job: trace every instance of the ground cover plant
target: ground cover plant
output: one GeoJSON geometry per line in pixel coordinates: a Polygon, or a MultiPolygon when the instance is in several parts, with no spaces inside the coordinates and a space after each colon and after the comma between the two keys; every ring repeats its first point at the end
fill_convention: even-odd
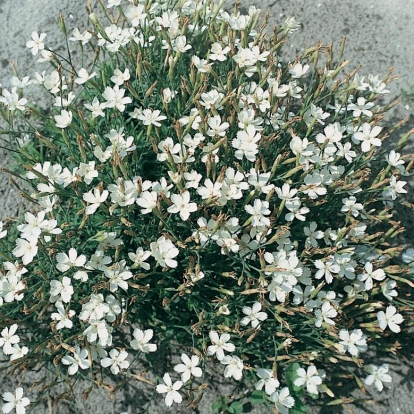
{"type": "Polygon", "coordinates": [[[382,127],[384,115],[393,105],[380,105],[390,78],[346,72],[342,44],[336,58],[331,46],[313,45],[293,62],[284,61],[281,47],[290,33],[299,27],[295,19],[287,19],[269,35],[257,9],[224,11],[221,3],[201,1],[109,1],[102,5],[103,18],[90,14],[93,30],[67,33],[63,17],[58,20],[69,45],[65,54],[47,48],[46,34],[34,32],[27,44],[33,55],[51,63],[51,70],[12,79],[11,87],[1,89],[0,112],[7,126],[2,132],[18,163],[3,171],[33,206],[17,223],[6,221],[0,227],[0,346],[11,372],[43,369],[47,374],[28,391],[20,387],[3,394],[2,412],[26,413],[59,385],[65,387],[61,397],[74,400],[73,386],[80,377],[115,392],[127,382],[142,381],[149,389],[148,405],[136,408],[137,412],[151,412],[151,401],[161,401],[178,411],[203,405],[203,391],[216,379],[236,385],[231,398],[218,398],[211,411],[241,413],[245,401],[266,406],[269,412],[304,413],[313,400],[325,394],[331,406],[353,401],[332,392],[333,385],[350,379],[362,389],[374,386],[380,391],[391,381],[387,364],[364,364],[364,355],[368,350],[395,353],[401,348],[397,338],[412,325],[412,248],[400,258],[401,248],[392,245],[392,239],[404,230],[393,216],[392,207],[402,193],[413,161],[400,153],[411,132],[403,135],[392,150],[384,150],[383,143],[399,126],[382,127]],[[43,88],[52,97],[46,110],[33,106],[23,97],[26,86],[43,88]],[[79,46],[83,63],[75,63],[70,51],[79,46]],[[158,360],[171,354],[172,364],[159,367],[158,360]]]}

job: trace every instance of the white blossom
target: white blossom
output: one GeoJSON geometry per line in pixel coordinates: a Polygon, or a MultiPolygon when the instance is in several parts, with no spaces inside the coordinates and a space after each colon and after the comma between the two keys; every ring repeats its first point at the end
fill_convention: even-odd
{"type": "Polygon", "coordinates": [[[314,365],[310,365],[306,370],[303,368],[298,368],[296,374],[297,372],[297,377],[294,382],[294,385],[298,387],[305,385],[306,389],[309,394],[318,394],[318,385],[322,385],[322,379],[314,365]]]}
{"type": "Polygon", "coordinates": [[[157,349],[157,345],[149,343],[153,336],[153,331],[154,330],[150,329],[143,331],[137,328],[133,332],[134,339],[130,342],[131,347],[136,350],[140,350],[141,352],[146,353],[155,352],[157,349]]]}
{"type": "Polygon", "coordinates": [[[385,330],[388,326],[390,330],[395,333],[399,333],[401,329],[399,325],[403,322],[403,318],[401,314],[397,313],[397,309],[392,305],[387,307],[385,312],[380,310],[377,314],[377,317],[379,324],[380,329],[385,330]]]}
{"type": "Polygon", "coordinates": [[[211,331],[209,334],[210,339],[213,345],[210,345],[207,350],[208,355],[216,355],[216,357],[220,362],[224,357],[224,351],[229,352],[233,352],[235,349],[235,345],[229,342],[230,338],[230,334],[224,333],[220,335],[215,331],[211,331]]]}
{"type": "Polygon", "coordinates": [[[184,352],[181,356],[182,363],[178,364],[174,366],[174,371],[181,373],[181,378],[183,383],[186,383],[192,376],[197,377],[202,377],[202,369],[198,365],[200,361],[198,356],[192,355],[190,359],[184,352]]]}
{"type": "Polygon", "coordinates": [[[69,375],[73,375],[77,373],[79,368],[84,370],[90,368],[90,363],[88,357],[88,353],[87,349],[81,349],[76,345],[74,349],[73,356],[69,355],[64,356],[61,361],[65,365],[69,365],[68,371],[69,375]]]}
{"type": "Polygon", "coordinates": [[[159,393],[166,393],[165,399],[165,403],[167,407],[172,406],[173,402],[178,404],[182,402],[182,397],[178,391],[183,385],[182,381],[177,381],[173,384],[169,374],[167,372],[163,377],[164,384],[158,384],[155,390],[159,393]]]}
{"type": "Polygon", "coordinates": [[[383,390],[383,383],[392,383],[392,377],[387,373],[389,368],[388,364],[383,364],[379,367],[375,365],[371,364],[366,369],[369,374],[364,380],[365,385],[370,385],[374,384],[377,390],[380,392],[383,390]]]}
{"type": "Polygon", "coordinates": [[[101,360],[101,366],[105,368],[110,367],[111,372],[116,376],[120,370],[127,369],[130,365],[126,358],[128,357],[128,353],[124,350],[119,351],[116,349],[112,349],[109,353],[109,357],[106,357],[101,360]]]}
{"type": "Polygon", "coordinates": [[[225,378],[233,378],[236,380],[241,380],[243,373],[244,366],[243,362],[239,357],[235,356],[228,356],[228,355],[223,357],[220,361],[221,364],[226,365],[227,365],[224,371],[224,374],[225,378]]]}

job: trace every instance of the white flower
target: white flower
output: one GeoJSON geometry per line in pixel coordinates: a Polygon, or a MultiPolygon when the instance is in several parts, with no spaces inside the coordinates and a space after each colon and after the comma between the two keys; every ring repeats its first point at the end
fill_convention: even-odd
{"type": "Polygon", "coordinates": [[[108,9],[113,7],[115,6],[119,6],[121,4],[121,0],[108,0],[107,6],[106,6],[108,9]]]}
{"type": "Polygon", "coordinates": [[[18,326],[17,324],[14,324],[10,326],[10,328],[6,327],[2,330],[0,340],[0,345],[3,349],[3,353],[6,355],[10,355],[12,352],[12,346],[20,342],[20,340],[19,336],[15,334],[17,330],[18,326]]]}
{"type": "Polygon", "coordinates": [[[213,43],[211,46],[211,52],[209,56],[210,60],[226,61],[226,54],[230,51],[230,47],[226,46],[224,49],[220,43],[213,43]]]}
{"type": "Polygon", "coordinates": [[[176,381],[173,385],[169,374],[167,373],[163,375],[163,380],[165,384],[161,384],[157,385],[156,390],[159,393],[166,393],[165,402],[166,406],[169,407],[174,403],[172,402],[178,403],[178,404],[182,402],[182,396],[177,392],[183,385],[182,381],[176,381]]]}
{"type": "Polygon", "coordinates": [[[62,359],[62,363],[69,366],[68,371],[68,375],[73,375],[77,372],[79,368],[83,369],[87,369],[91,366],[88,357],[88,351],[85,349],[81,349],[76,345],[73,353],[73,357],[69,355],[64,356],[62,359]]]}
{"type": "Polygon", "coordinates": [[[351,149],[352,148],[352,144],[350,142],[346,142],[343,146],[343,144],[339,142],[336,144],[338,148],[336,155],[344,158],[349,162],[347,163],[351,163],[353,158],[357,156],[356,152],[351,149]]]}
{"type": "Polygon", "coordinates": [[[71,41],[78,41],[82,42],[82,46],[83,45],[87,44],[92,37],[92,34],[86,30],[82,33],[81,34],[78,28],[75,28],[72,33],[73,34],[72,37],[69,37],[70,42],[71,41]]]}
{"type": "Polygon", "coordinates": [[[402,260],[404,263],[408,263],[410,266],[413,265],[414,265],[414,249],[412,248],[408,248],[402,255],[402,260]]]}
{"type": "Polygon", "coordinates": [[[294,398],[289,394],[289,389],[288,387],[284,387],[279,391],[274,392],[270,397],[270,400],[275,404],[276,410],[282,414],[289,414],[289,408],[291,408],[294,406],[295,402],[294,398]]]}
{"type": "Polygon", "coordinates": [[[147,214],[152,212],[157,206],[157,199],[158,195],[157,192],[153,191],[149,192],[150,191],[143,191],[140,195],[140,197],[136,200],[136,204],[137,204],[141,207],[142,207],[141,213],[143,214],[147,214]]]}
{"type": "Polygon", "coordinates": [[[203,198],[201,199],[218,198],[221,196],[221,191],[222,183],[216,181],[214,184],[210,179],[206,179],[204,182],[204,186],[197,188],[197,193],[203,198]]]}
{"type": "Polygon", "coordinates": [[[208,334],[213,345],[209,346],[207,351],[209,355],[216,355],[216,357],[220,362],[224,357],[224,351],[231,352],[235,351],[235,345],[229,342],[230,338],[230,334],[226,333],[221,334],[220,337],[216,331],[212,331],[208,334]]]}
{"type": "Polygon", "coordinates": [[[398,296],[398,292],[395,290],[393,289],[396,287],[397,283],[395,280],[388,280],[384,285],[383,283],[381,287],[383,295],[389,300],[392,301],[393,299],[393,297],[397,297],[398,296]]]}
{"type": "Polygon", "coordinates": [[[246,306],[242,309],[243,313],[248,316],[243,317],[240,322],[243,325],[247,325],[251,322],[252,327],[255,328],[261,323],[259,322],[266,320],[268,316],[266,312],[260,312],[262,306],[260,302],[255,302],[251,308],[246,306]]]}
{"type": "Polygon", "coordinates": [[[169,239],[166,239],[163,235],[155,242],[151,242],[150,247],[152,256],[156,259],[160,266],[174,268],[178,266],[178,262],[172,259],[179,255],[179,251],[169,239]]]}
{"type": "Polygon", "coordinates": [[[14,361],[18,359],[23,357],[28,354],[29,349],[25,346],[21,347],[17,344],[16,344],[12,346],[10,357],[10,361],[14,361]]]}
{"type": "Polygon", "coordinates": [[[26,212],[24,217],[27,224],[22,224],[17,226],[17,228],[21,233],[21,237],[28,240],[31,238],[37,238],[41,235],[42,231],[46,226],[47,220],[45,220],[45,211],[41,211],[36,215],[29,212],[26,212]]]}
{"type": "Polygon", "coordinates": [[[186,36],[182,35],[178,36],[170,43],[172,43],[172,47],[174,51],[184,53],[188,50],[192,48],[193,47],[189,44],[187,44],[187,41],[186,36]]]}
{"type": "Polygon", "coordinates": [[[162,99],[163,103],[167,104],[171,102],[173,98],[177,95],[178,92],[176,90],[172,90],[169,88],[164,88],[162,91],[162,99]]]}
{"type": "Polygon", "coordinates": [[[378,269],[374,271],[373,270],[373,266],[371,262],[367,262],[364,267],[364,268],[366,272],[358,275],[358,279],[365,282],[365,290],[368,291],[372,289],[373,287],[373,280],[381,281],[385,279],[386,275],[383,269],[378,269]]]}
{"type": "Polygon", "coordinates": [[[128,266],[126,266],[125,260],[122,260],[118,263],[116,263],[110,267],[104,270],[105,275],[109,280],[109,288],[111,292],[116,292],[118,289],[118,287],[126,291],[128,290],[128,285],[127,280],[133,277],[133,274],[129,270],[128,266]]]}
{"type": "Polygon", "coordinates": [[[293,221],[295,218],[301,221],[305,221],[306,220],[306,216],[305,215],[310,212],[309,208],[305,207],[301,207],[301,203],[300,198],[296,197],[291,200],[286,200],[286,202],[285,206],[290,212],[285,215],[285,219],[288,221],[293,221]]]}
{"type": "Polygon", "coordinates": [[[312,103],[311,103],[309,109],[304,113],[303,118],[307,125],[310,126],[313,122],[317,121],[320,125],[325,125],[324,119],[328,118],[331,115],[327,112],[323,112],[325,111],[320,107],[318,107],[312,103]]]}
{"type": "Polygon", "coordinates": [[[339,333],[339,339],[342,340],[338,343],[344,347],[343,353],[347,351],[353,356],[358,356],[359,352],[363,352],[367,350],[366,336],[363,333],[361,329],[354,329],[351,333],[346,329],[342,329],[339,333]]]}
{"type": "Polygon", "coordinates": [[[197,172],[198,171],[192,170],[189,172],[184,172],[184,178],[186,181],[185,188],[193,188],[197,189],[199,185],[199,183],[202,177],[202,175],[197,172]]]}
{"type": "Polygon", "coordinates": [[[219,92],[215,89],[212,89],[211,91],[203,93],[200,95],[201,101],[198,102],[208,110],[210,110],[211,106],[212,105],[213,105],[215,109],[220,110],[224,107],[221,106],[221,101],[222,101],[224,97],[223,93],[219,92]]]}
{"type": "Polygon", "coordinates": [[[193,54],[191,61],[192,63],[197,69],[200,73],[206,73],[210,72],[212,67],[212,63],[207,63],[209,62],[205,59],[200,59],[198,56],[194,55],[193,54]]]}
{"type": "Polygon", "coordinates": [[[339,273],[340,269],[339,265],[333,260],[329,260],[323,261],[319,259],[316,259],[314,265],[315,263],[315,267],[319,270],[315,273],[315,278],[318,279],[325,277],[325,279],[328,284],[332,283],[333,279],[333,274],[335,274],[339,273]]]}
{"type": "Polygon", "coordinates": [[[143,23],[144,22],[147,15],[145,12],[145,6],[142,4],[138,4],[137,6],[131,5],[130,4],[124,12],[131,26],[136,27],[143,23]]]}
{"type": "Polygon", "coordinates": [[[138,268],[142,268],[146,270],[150,270],[150,265],[144,262],[151,256],[151,251],[144,251],[142,247],[138,247],[135,253],[131,252],[128,253],[128,256],[133,263],[134,263],[131,268],[133,269],[138,268]]]}
{"type": "Polygon", "coordinates": [[[153,125],[159,127],[162,125],[159,121],[161,121],[167,119],[167,117],[163,115],[160,115],[160,110],[145,109],[140,113],[133,117],[142,121],[144,125],[153,125]]]}
{"type": "Polygon", "coordinates": [[[180,143],[174,143],[173,139],[171,137],[167,137],[165,140],[161,140],[158,145],[159,150],[162,151],[157,154],[157,160],[162,162],[168,160],[169,158],[169,154],[171,154],[174,161],[175,162],[181,162],[180,157],[176,154],[180,154],[182,150],[180,143]]]}
{"type": "Polygon", "coordinates": [[[157,349],[157,345],[149,343],[153,336],[153,331],[154,330],[150,329],[143,331],[137,328],[133,332],[134,339],[130,342],[130,346],[135,350],[139,350],[144,353],[155,352],[157,349]]]}
{"type": "Polygon", "coordinates": [[[357,201],[355,196],[350,196],[352,197],[342,199],[342,203],[344,204],[341,209],[341,212],[347,213],[351,213],[353,217],[359,217],[357,216],[361,213],[359,212],[364,209],[364,206],[360,203],[355,202],[357,201]]]}
{"type": "Polygon", "coordinates": [[[71,111],[63,110],[62,111],[60,115],[53,116],[56,122],[56,127],[63,129],[67,127],[72,121],[72,116],[73,116],[71,111]]]}
{"type": "Polygon", "coordinates": [[[99,320],[103,318],[108,313],[110,309],[108,304],[104,302],[104,298],[102,294],[91,294],[90,300],[86,303],[82,305],[82,310],[78,318],[83,321],[87,321],[88,319],[93,320],[99,320]]]}
{"type": "Polygon", "coordinates": [[[390,90],[385,89],[387,85],[378,78],[378,74],[377,76],[370,74],[368,76],[368,84],[364,84],[368,86],[368,89],[376,94],[388,94],[390,90]]]}
{"type": "Polygon", "coordinates": [[[102,96],[106,100],[105,105],[108,108],[117,108],[122,113],[125,109],[126,104],[132,103],[132,99],[129,97],[124,97],[125,89],[120,89],[118,85],[116,85],[112,88],[107,86],[102,96]]]}
{"type": "Polygon", "coordinates": [[[1,288],[0,304],[2,304],[2,298],[6,303],[16,300],[18,301],[23,299],[24,295],[21,291],[27,286],[21,281],[19,276],[15,275],[9,275],[6,279],[0,280],[0,290],[1,288]]]}
{"type": "Polygon", "coordinates": [[[377,138],[382,129],[380,126],[374,126],[372,129],[369,123],[364,123],[352,137],[356,140],[361,141],[361,150],[364,152],[368,152],[371,148],[371,146],[376,146],[378,147],[382,145],[381,139],[377,138]]]}
{"type": "Polygon", "coordinates": [[[255,199],[253,205],[245,205],[245,211],[250,214],[252,219],[251,223],[253,227],[270,227],[270,219],[264,216],[271,214],[271,212],[268,207],[269,207],[269,201],[262,201],[259,199],[255,199]]]}
{"type": "Polygon", "coordinates": [[[198,377],[202,377],[202,369],[196,365],[200,364],[199,363],[199,357],[195,355],[191,355],[191,360],[184,352],[181,356],[182,363],[174,366],[174,370],[179,373],[181,373],[181,378],[183,383],[185,383],[189,380],[191,376],[198,377]]]}
{"type": "Polygon", "coordinates": [[[365,378],[364,383],[367,385],[372,385],[373,383],[380,393],[383,389],[383,383],[388,383],[392,382],[392,377],[387,373],[389,368],[388,364],[384,364],[379,367],[374,365],[369,365],[366,369],[370,375],[365,378]]]}
{"type": "Polygon", "coordinates": [[[315,313],[316,318],[315,325],[317,327],[321,327],[323,321],[329,324],[334,326],[335,322],[331,319],[337,316],[337,311],[333,308],[329,302],[324,302],[321,308],[322,309],[316,309],[314,313],[315,313]]]}
{"type": "Polygon", "coordinates": [[[88,73],[86,69],[82,68],[77,72],[78,76],[79,77],[75,78],[74,82],[80,85],[85,83],[89,80],[96,76],[96,74],[94,71],[90,76],[88,73]]]}
{"type": "Polygon", "coordinates": [[[294,198],[298,191],[299,190],[293,189],[291,189],[289,184],[288,183],[284,183],[282,187],[283,188],[275,187],[275,189],[279,199],[283,200],[290,201],[294,198]]]}
{"type": "Polygon", "coordinates": [[[318,394],[318,390],[317,386],[322,384],[322,378],[318,375],[318,371],[314,365],[312,365],[307,368],[307,372],[304,368],[298,368],[296,372],[298,376],[295,380],[294,383],[295,386],[299,387],[303,385],[306,385],[307,392],[311,394],[318,394]]]}
{"type": "Polygon", "coordinates": [[[296,65],[289,70],[289,72],[292,76],[292,78],[298,79],[302,77],[308,70],[310,66],[306,64],[307,65],[302,65],[301,63],[297,63],[296,65]]]}
{"type": "Polygon", "coordinates": [[[320,196],[326,195],[327,191],[323,184],[324,179],[323,175],[315,171],[315,172],[306,175],[304,179],[304,185],[300,187],[300,191],[308,195],[312,199],[316,199],[320,196]]]}
{"type": "Polygon", "coordinates": [[[272,395],[280,385],[279,381],[274,376],[272,370],[261,368],[257,370],[257,375],[259,376],[260,380],[256,383],[255,388],[257,390],[262,390],[263,386],[265,387],[265,391],[268,396],[272,395]]]}
{"type": "Polygon", "coordinates": [[[362,114],[366,116],[370,117],[374,114],[368,109],[370,109],[375,106],[373,102],[366,102],[365,98],[361,97],[359,97],[356,104],[353,103],[349,104],[347,109],[353,111],[353,117],[357,118],[361,116],[362,114]]]}
{"type": "Polygon", "coordinates": [[[90,270],[94,269],[98,270],[103,271],[107,268],[107,265],[111,263],[112,260],[109,256],[105,256],[103,251],[101,250],[97,250],[91,257],[89,261],[86,264],[86,268],[90,270]]]}
{"type": "Polygon", "coordinates": [[[55,256],[58,263],[56,266],[59,271],[64,272],[68,270],[73,267],[84,267],[86,260],[86,256],[82,255],[78,255],[76,249],[71,248],[68,253],[69,254],[63,253],[59,253],[55,256]]]}
{"type": "Polygon", "coordinates": [[[243,362],[239,357],[235,356],[224,356],[220,361],[222,365],[227,365],[224,372],[224,376],[227,378],[231,378],[232,377],[236,380],[241,380],[243,373],[244,366],[243,362]]]}
{"type": "Polygon", "coordinates": [[[26,265],[32,262],[38,251],[37,242],[37,238],[31,237],[30,240],[27,240],[19,238],[16,241],[16,246],[12,253],[15,257],[21,257],[24,265],[26,265]]]}
{"type": "Polygon", "coordinates": [[[321,144],[332,143],[339,143],[342,138],[342,128],[339,123],[334,123],[336,124],[331,124],[327,125],[324,129],[324,134],[320,133],[318,133],[316,137],[316,141],[321,144]]]}
{"type": "Polygon", "coordinates": [[[74,100],[76,96],[73,92],[69,92],[66,98],[62,96],[56,96],[54,106],[59,107],[68,107],[74,100]]]}
{"type": "Polygon", "coordinates": [[[40,78],[39,79],[38,73],[34,73],[40,83],[44,85],[44,87],[48,90],[53,94],[61,93],[62,91],[67,89],[69,87],[65,84],[64,83],[65,77],[60,75],[58,71],[54,70],[48,75],[44,76],[44,79],[40,78]]]}
{"type": "Polygon", "coordinates": [[[232,146],[236,149],[235,153],[235,157],[240,160],[242,160],[244,156],[248,160],[252,162],[256,161],[256,155],[258,152],[258,147],[257,143],[261,140],[261,135],[257,132],[254,125],[249,125],[246,129],[237,132],[237,138],[232,140],[232,146]]]}
{"type": "Polygon", "coordinates": [[[28,102],[26,98],[23,98],[19,99],[19,95],[18,95],[16,87],[12,87],[12,89],[10,93],[5,87],[2,91],[2,95],[0,98],[0,102],[5,104],[8,108],[9,111],[13,111],[17,109],[17,110],[24,111],[26,103],[28,102]]]}
{"type": "Polygon", "coordinates": [[[188,191],[184,191],[181,195],[179,194],[171,194],[171,201],[174,203],[166,210],[171,213],[179,213],[180,217],[184,221],[188,220],[190,213],[197,211],[197,203],[190,203],[190,194],[188,191]]]}
{"type": "Polygon", "coordinates": [[[123,73],[120,69],[116,68],[114,71],[114,75],[111,77],[111,81],[117,85],[121,86],[124,82],[130,79],[130,73],[128,68],[125,69],[123,73]]]}
{"type": "Polygon", "coordinates": [[[92,112],[92,117],[95,118],[99,116],[105,116],[104,111],[102,110],[104,110],[106,106],[105,103],[100,103],[97,97],[95,96],[92,102],[93,103],[85,103],[84,105],[88,110],[92,112]]]}
{"type": "Polygon", "coordinates": [[[392,305],[387,307],[386,311],[381,311],[377,313],[377,317],[379,324],[380,329],[385,330],[388,326],[390,330],[396,333],[399,333],[401,329],[399,325],[403,322],[403,318],[401,314],[397,313],[397,309],[392,305]]]}
{"type": "Polygon", "coordinates": [[[228,22],[231,29],[236,30],[242,30],[246,29],[248,25],[250,20],[250,16],[248,15],[240,15],[239,13],[236,15],[230,15],[228,22]]]}
{"type": "Polygon", "coordinates": [[[5,414],[10,413],[14,409],[16,410],[16,414],[26,414],[26,406],[30,404],[29,398],[23,396],[23,387],[17,387],[14,394],[10,392],[6,392],[2,394],[3,399],[6,403],[2,407],[2,412],[5,414]]]}
{"type": "Polygon", "coordinates": [[[111,366],[111,372],[115,375],[119,374],[120,369],[127,369],[130,364],[126,359],[128,357],[128,353],[124,350],[119,351],[116,349],[112,349],[109,353],[109,357],[103,358],[101,361],[101,366],[106,368],[111,366]]]}
{"type": "Polygon", "coordinates": [[[110,193],[106,190],[100,191],[99,188],[94,188],[94,189],[88,192],[83,194],[83,197],[84,201],[88,202],[90,204],[86,207],[85,212],[87,215],[91,215],[95,213],[101,203],[105,202],[109,194],[110,193]]]}
{"type": "Polygon", "coordinates": [[[304,233],[307,237],[305,241],[305,247],[311,247],[315,248],[319,246],[318,245],[317,239],[321,239],[324,237],[324,233],[322,231],[316,230],[317,228],[317,223],[313,221],[313,222],[310,223],[309,227],[304,227],[304,233]]]}
{"type": "Polygon", "coordinates": [[[217,116],[210,117],[208,120],[208,124],[210,128],[207,132],[207,135],[213,137],[216,135],[223,137],[226,135],[226,131],[229,127],[229,123],[225,122],[223,122],[222,124],[220,115],[215,115],[217,116]]]}
{"type": "Polygon", "coordinates": [[[392,150],[389,152],[390,153],[385,155],[385,158],[389,165],[390,165],[396,168],[400,169],[400,167],[403,171],[404,168],[401,168],[401,166],[404,165],[405,161],[402,159],[401,158],[401,154],[396,152],[395,150],[392,150]]]}
{"type": "Polygon", "coordinates": [[[112,337],[111,333],[112,329],[104,320],[89,320],[90,325],[83,331],[83,335],[86,335],[88,342],[92,344],[98,339],[98,344],[104,347],[112,345],[112,337]]]}
{"type": "Polygon", "coordinates": [[[50,301],[53,303],[57,301],[60,295],[61,300],[66,303],[70,302],[72,296],[74,292],[73,286],[71,284],[71,278],[64,276],[61,281],[57,280],[51,280],[50,283],[50,296],[51,294],[50,301]]]}
{"type": "Polygon", "coordinates": [[[26,47],[30,49],[31,49],[31,53],[36,56],[39,51],[44,49],[44,45],[43,40],[45,39],[46,35],[45,33],[41,33],[39,37],[39,34],[35,31],[31,33],[31,36],[32,40],[31,40],[26,43],[26,47]]]}
{"type": "Polygon", "coordinates": [[[124,312],[124,311],[121,307],[121,303],[112,295],[108,295],[105,299],[109,309],[105,317],[108,322],[113,322],[116,320],[117,316],[124,312]]]}
{"type": "Polygon", "coordinates": [[[62,303],[63,302],[57,301],[55,304],[56,307],[58,312],[56,313],[52,313],[51,315],[51,319],[59,322],[56,325],[56,329],[59,330],[64,328],[71,329],[73,325],[73,323],[70,318],[74,316],[76,312],[73,310],[69,310],[67,313],[66,311],[62,303]]]}
{"type": "Polygon", "coordinates": [[[382,194],[385,198],[389,199],[394,200],[397,198],[397,194],[406,193],[408,191],[403,188],[407,182],[402,180],[398,181],[396,177],[393,174],[390,178],[389,186],[385,188],[385,189],[382,194]]]}

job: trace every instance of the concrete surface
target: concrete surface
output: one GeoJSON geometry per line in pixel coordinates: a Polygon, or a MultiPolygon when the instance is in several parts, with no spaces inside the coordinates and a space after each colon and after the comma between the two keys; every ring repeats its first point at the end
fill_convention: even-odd
{"type": "MultiPolygon", "coordinates": [[[[346,35],[348,39],[345,57],[351,60],[350,68],[361,65],[361,74],[385,74],[392,65],[400,78],[391,85],[388,100],[396,98],[402,88],[408,89],[414,81],[414,0],[291,0],[251,1],[241,0],[241,7],[247,7],[252,4],[271,12],[271,24],[278,24],[287,17],[294,16],[302,23],[302,28],[291,36],[284,50],[285,56],[292,58],[320,40],[326,44],[333,40],[338,47],[342,36],[346,35]]],[[[16,63],[20,76],[33,74],[35,70],[40,71],[41,67],[35,63],[35,59],[24,46],[33,30],[47,33],[47,44],[54,50],[64,50],[63,38],[57,25],[58,12],[63,12],[69,30],[77,26],[81,29],[87,28],[88,20],[85,10],[86,0],[0,0],[0,83],[6,86],[12,73],[9,61],[16,63]]],[[[324,414],[345,412],[383,414],[414,414],[412,393],[413,389],[414,368],[412,361],[391,361],[393,383],[391,389],[373,397],[378,401],[382,400],[382,405],[365,405],[361,408],[353,406],[345,411],[337,407],[314,410],[324,414]]],[[[79,397],[77,406],[80,412],[87,414],[98,411],[102,414],[137,413],[143,409],[144,390],[135,389],[131,383],[111,401],[104,390],[94,390],[86,402],[79,397]]],[[[17,216],[21,210],[22,205],[17,194],[9,186],[6,176],[0,178],[0,218],[17,216]]],[[[394,111],[393,119],[401,119],[411,115],[410,122],[412,127],[414,102],[403,102],[394,111]]],[[[45,405],[38,406],[31,412],[64,414],[75,412],[74,408],[62,403],[52,411],[45,405]]],[[[0,379],[0,394],[13,388],[17,380],[3,375],[0,379]]],[[[211,403],[216,396],[214,389],[203,402],[200,413],[211,413],[211,403]]],[[[173,412],[178,413],[177,409],[167,410],[159,398],[161,404],[150,408],[149,413],[173,412]]],[[[7,165],[7,159],[0,149],[0,165],[7,165]]],[[[25,388],[29,387],[34,378],[29,377],[24,380],[25,388]]],[[[384,361],[374,360],[377,364],[384,361]]]]}

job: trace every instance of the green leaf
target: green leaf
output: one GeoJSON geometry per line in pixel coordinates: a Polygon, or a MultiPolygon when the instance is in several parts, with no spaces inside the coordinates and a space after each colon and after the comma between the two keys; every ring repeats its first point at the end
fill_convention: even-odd
{"type": "Polygon", "coordinates": [[[242,413],[244,408],[242,403],[238,401],[234,401],[230,406],[229,408],[229,412],[236,414],[238,414],[242,413]]]}
{"type": "Polygon", "coordinates": [[[289,414],[307,414],[308,410],[308,408],[299,398],[295,398],[295,406],[290,409],[289,410],[289,414]]]}
{"type": "Polygon", "coordinates": [[[290,390],[295,394],[301,394],[303,391],[303,386],[297,387],[299,386],[294,385],[294,381],[298,378],[297,371],[300,367],[300,363],[294,362],[288,366],[285,372],[286,377],[286,381],[290,390]]]}
{"type": "Polygon", "coordinates": [[[265,400],[263,392],[261,391],[255,390],[250,396],[250,400],[252,404],[260,404],[265,402],[265,400]]]}
{"type": "Polygon", "coordinates": [[[218,414],[223,407],[223,402],[221,398],[217,400],[212,404],[213,413],[215,414],[218,414]]]}

